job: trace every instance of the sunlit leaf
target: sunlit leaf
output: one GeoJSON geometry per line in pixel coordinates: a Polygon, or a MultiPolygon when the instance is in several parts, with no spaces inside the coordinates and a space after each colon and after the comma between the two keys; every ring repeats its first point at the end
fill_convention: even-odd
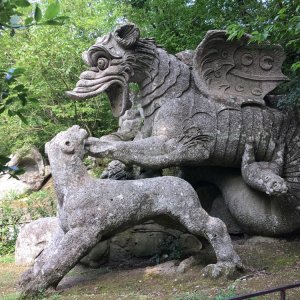
{"type": "Polygon", "coordinates": [[[14,100],[13,98],[8,98],[10,99],[6,100],[5,104],[6,106],[11,104],[15,101],[14,100]]]}
{"type": "Polygon", "coordinates": [[[25,0],[17,0],[16,3],[17,6],[22,7],[29,7],[31,5],[29,1],[25,0]]]}
{"type": "Polygon", "coordinates": [[[300,61],[299,61],[295,63],[291,66],[292,71],[294,71],[294,72],[298,70],[299,68],[300,70],[300,61]]]}
{"type": "Polygon", "coordinates": [[[50,20],[51,19],[55,18],[59,13],[60,9],[60,5],[58,1],[57,1],[53,3],[48,6],[45,12],[45,18],[50,20]]]}
{"type": "Polygon", "coordinates": [[[28,125],[28,121],[27,120],[21,112],[16,112],[15,114],[19,117],[24,124],[28,125]]]}
{"type": "Polygon", "coordinates": [[[55,20],[57,19],[52,19],[47,21],[46,21],[41,24],[48,25],[61,25],[64,23],[60,21],[55,20]]]}
{"type": "Polygon", "coordinates": [[[33,18],[31,17],[27,18],[25,20],[25,25],[27,26],[31,24],[33,20],[33,18]]]}
{"type": "Polygon", "coordinates": [[[10,158],[2,155],[0,155],[0,164],[3,165],[4,165],[10,161],[10,158]]]}
{"type": "Polygon", "coordinates": [[[25,106],[27,102],[27,95],[23,93],[22,93],[18,95],[19,100],[20,99],[22,106],[25,106]]]}
{"type": "Polygon", "coordinates": [[[11,110],[8,110],[8,116],[12,117],[12,116],[16,115],[14,114],[16,113],[11,110]]]}
{"type": "Polygon", "coordinates": [[[39,22],[42,18],[42,12],[39,6],[40,5],[36,5],[35,11],[34,14],[34,18],[36,22],[39,22]]]}
{"type": "Polygon", "coordinates": [[[7,107],[4,106],[0,107],[0,114],[4,112],[6,108],[7,107]]]}
{"type": "Polygon", "coordinates": [[[13,89],[20,92],[23,91],[24,91],[25,88],[23,84],[18,84],[20,85],[15,86],[13,89]]]}
{"type": "Polygon", "coordinates": [[[25,72],[25,68],[18,67],[18,68],[13,69],[12,73],[14,77],[15,76],[18,76],[24,73],[25,72]]]}

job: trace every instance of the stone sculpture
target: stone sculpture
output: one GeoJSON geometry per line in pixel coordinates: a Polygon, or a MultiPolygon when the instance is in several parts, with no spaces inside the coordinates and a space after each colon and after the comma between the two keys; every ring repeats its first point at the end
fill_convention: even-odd
{"type": "Polygon", "coordinates": [[[26,149],[21,149],[11,156],[11,160],[8,162],[7,166],[14,168],[20,168],[24,170],[24,174],[18,175],[18,179],[13,178],[8,174],[0,175],[0,200],[7,198],[12,194],[21,196],[28,192],[35,191],[39,190],[50,175],[49,166],[46,165],[44,160],[40,152],[35,147],[31,146],[30,148],[26,149]]]}
{"type": "MultiPolygon", "coordinates": [[[[119,117],[132,105],[129,98],[129,82],[136,82],[140,89],[134,100],[142,106],[144,118],[138,139],[127,139],[122,136],[112,135],[101,138],[89,138],[87,147],[91,156],[100,157],[109,157],[122,162],[127,165],[137,165],[146,169],[158,170],[172,166],[184,167],[188,179],[188,167],[215,166],[240,168],[245,182],[251,187],[264,193],[263,201],[268,204],[274,216],[267,227],[265,222],[261,222],[258,234],[275,235],[290,232],[300,228],[299,213],[295,209],[299,205],[300,191],[300,158],[299,154],[300,134],[299,117],[296,112],[283,112],[265,105],[264,96],[288,78],[281,73],[281,65],[285,57],[282,47],[278,45],[262,45],[248,44],[249,36],[245,35],[241,40],[227,41],[226,31],[209,31],[193,54],[193,62],[191,62],[192,53],[178,55],[179,59],[157,46],[153,39],[140,38],[139,29],[133,24],[126,24],[98,40],[90,49],[83,54],[83,58],[90,69],[82,73],[75,89],[67,94],[74,99],[85,99],[106,92],[110,100],[113,115],[119,117]],[[290,228],[284,225],[276,213],[279,209],[285,213],[285,206],[291,206],[286,211],[286,220],[292,208],[297,217],[292,219],[290,228]]],[[[249,228],[249,221],[253,216],[247,213],[245,218],[239,222],[249,228]]],[[[229,210],[237,219],[240,213],[233,208],[229,210]]],[[[198,167],[198,172],[197,176],[203,172],[198,167]]]]}
{"type": "Polygon", "coordinates": [[[64,232],[64,236],[55,238],[36,260],[32,268],[25,272],[20,283],[23,297],[32,296],[51,287],[55,287],[69,270],[102,238],[148,219],[164,215],[168,216],[182,224],[187,230],[194,234],[206,237],[213,247],[217,258],[217,263],[206,267],[204,271],[213,276],[218,276],[224,272],[230,272],[242,267],[240,260],[233,247],[225,225],[220,219],[210,217],[201,206],[198,196],[190,184],[180,178],[167,176],[163,177],[138,180],[114,180],[96,179],[88,175],[87,170],[82,160],[86,151],[84,147],[85,141],[88,136],[86,131],[78,126],[74,126],[68,130],[60,133],[50,142],[46,144],[46,153],[48,154],[58,199],[58,214],[60,222],[60,226],[64,232]]]}

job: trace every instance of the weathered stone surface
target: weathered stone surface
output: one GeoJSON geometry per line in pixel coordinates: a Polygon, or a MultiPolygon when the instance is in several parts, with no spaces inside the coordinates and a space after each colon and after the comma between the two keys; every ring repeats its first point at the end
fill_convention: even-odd
{"type": "Polygon", "coordinates": [[[159,264],[153,267],[147,267],[145,270],[145,276],[150,276],[148,277],[159,275],[172,275],[176,273],[177,271],[178,265],[178,261],[174,260],[159,264]]]}
{"type": "Polygon", "coordinates": [[[127,166],[121,162],[117,160],[113,160],[107,165],[106,169],[102,172],[101,177],[101,179],[106,179],[104,178],[111,179],[120,180],[133,179],[135,175],[134,172],[133,168],[127,166]]]}
{"type": "Polygon", "coordinates": [[[200,240],[196,237],[190,234],[181,234],[179,240],[179,242],[180,248],[183,254],[183,256],[188,256],[197,254],[201,251],[202,247],[202,244],[200,240]]]}
{"type": "Polygon", "coordinates": [[[49,166],[46,166],[42,156],[39,152],[35,147],[32,147],[26,151],[21,151],[14,154],[8,164],[8,166],[12,167],[14,166],[22,168],[26,171],[24,174],[18,176],[19,180],[12,178],[8,175],[0,176],[0,200],[6,197],[11,193],[15,195],[21,195],[26,193],[26,192],[38,190],[40,189],[45,179],[50,175],[50,171],[49,166]]]}
{"type": "Polygon", "coordinates": [[[253,103],[264,104],[264,96],[275,88],[275,87],[288,78],[281,73],[281,67],[285,57],[283,48],[279,45],[270,46],[266,44],[258,45],[249,43],[250,35],[245,35],[238,40],[228,40],[226,31],[216,30],[212,30],[207,33],[203,40],[196,49],[194,59],[194,77],[197,85],[201,92],[208,95],[222,99],[231,97],[235,103],[253,103]]]}
{"type": "Polygon", "coordinates": [[[282,239],[268,237],[258,236],[253,236],[246,240],[245,245],[256,246],[254,245],[261,244],[268,244],[275,245],[282,242],[282,239]]]}
{"type": "Polygon", "coordinates": [[[16,264],[27,265],[33,264],[36,257],[40,254],[53,238],[58,231],[61,231],[58,221],[57,217],[51,217],[47,218],[43,218],[32,222],[26,225],[21,229],[16,242],[15,256],[15,260],[16,264]]]}
{"type": "Polygon", "coordinates": [[[39,151],[34,147],[32,147],[23,153],[22,152],[16,153],[8,164],[10,166],[17,166],[25,169],[25,173],[19,176],[20,180],[25,183],[29,185],[31,190],[39,190],[44,180],[50,175],[50,171],[49,166],[46,166],[43,158],[39,151]]]}
{"type": "Polygon", "coordinates": [[[172,246],[178,241],[177,249],[183,257],[191,255],[198,254],[202,248],[202,243],[198,238],[190,234],[182,232],[178,230],[172,229],[150,221],[134,227],[124,232],[113,237],[110,242],[111,251],[110,252],[110,261],[129,260],[133,257],[141,258],[145,257],[149,257],[157,255],[170,254],[172,246]]]}
{"type": "Polygon", "coordinates": [[[30,297],[50,287],[55,287],[69,270],[92,248],[100,241],[102,235],[108,235],[156,216],[165,215],[177,220],[190,232],[196,235],[205,237],[212,245],[217,258],[216,269],[211,264],[205,272],[228,273],[230,269],[237,269],[242,267],[240,260],[233,247],[225,225],[221,220],[209,216],[201,206],[196,193],[190,184],[183,180],[175,177],[164,177],[130,181],[98,180],[89,176],[82,160],[86,151],[84,147],[86,144],[87,132],[78,126],[74,126],[68,130],[60,133],[46,145],[46,151],[48,155],[55,184],[58,201],[58,213],[60,225],[65,234],[62,239],[54,239],[51,243],[41,254],[30,269],[24,273],[20,282],[23,297],[30,297]]]}
{"type": "MultiPolygon", "coordinates": [[[[251,187],[265,193],[252,205],[267,205],[271,201],[281,198],[282,206],[278,216],[278,223],[273,234],[289,233],[291,228],[299,227],[297,219],[291,218],[292,226],[287,226],[281,217],[283,213],[288,219],[290,201],[296,210],[297,205],[295,199],[300,199],[300,160],[299,156],[300,142],[300,133],[297,114],[292,112],[284,112],[265,106],[264,96],[287,78],[281,72],[281,65],[284,59],[283,49],[278,45],[248,45],[249,36],[245,35],[241,40],[227,40],[225,31],[209,31],[193,55],[193,67],[191,71],[188,60],[184,62],[185,54],[179,55],[183,61],[168,53],[151,40],[140,38],[138,29],[132,24],[127,24],[98,40],[84,55],[84,59],[91,68],[82,73],[75,89],[68,93],[71,98],[84,99],[106,92],[110,100],[113,114],[117,116],[122,116],[131,103],[129,96],[129,81],[139,84],[140,92],[135,96],[134,103],[142,107],[144,120],[137,140],[107,139],[88,138],[87,147],[91,156],[109,158],[122,161],[126,165],[138,165],[143,169],[158,170],[172,166],[182,167],[215,166],[240,168],[245,182],[251,187]],[[112,73],[113,79],[109,80],[112,73]]],[[[240,197],[236,212],[233,207],[229,209],[232,215],[248,215],[247,204],[243,212],[244,198],[240,197]]],[[[238,218],[238,223],[251,232],[252,221],[247,218],[238,218]]],[[[253,230],[265,234],[271,230],[267,222],[258,222],[261,227],[253,230]]],[[[199,178],[203,171],[199,170],[199,178]]]]}
{"type": "Polygon", "coordinates": [[[279,236],[299,230],[300,226],[300,212],[297,208],[299,200],[291,198],[287,195],[274,197],[268,197],[263,193],[250,188],[244,181],[238,169],[203,167],[200,168],[184,168],[182,171],[183,178],[195,185],[198,181],[202,182],[204,180],[208,182],[213,182],[218,187],[222,194],[225,203],[231,215],[242,230],[250,235],[279,236]]]}
{"type": "MultiPolygon", "coordinates": [[[[171,246],[175,240],[179,240],[178,251],[185,257],[190,255],[199,254],[202,248],[202,243],[195,236],[162,226],[152,221],[147,222],[136,226],[117,234],[111,238],[100,242],[94,247],[89,252],[85,257],[80,260],[81,263],[89,267],[96,268],[108,262],[120,262],[129,261],[133,258],[148,258],[157,255],[167,254],[162,251],[172,251],[166,247],[171,246]]],[[[57,231],[60,230],[58,217],[44,218],[32,222],[28,224],[21,230],[16,243],[16,251],[15,255],[17,264],[32,265],[37,256],[47,247],[57,231]]]]}
{"type": "Polygon", "coordinates": [[[108,262],[109,256],[109,242],[110,241],[106,240],[100,242],[93,247],[87,255],[80,260],[80,264],[81,263],[89,267],[96,268],[108,262]]]}
{"type": "Polygon", "coordinates": [[[195,53],[195,51],[191,50],[185,50],[176,54],[176,57],[183,62],[191,67],[193,66],[193,61],[195,53]]]}
{"type": "MultiPolygon", "coordinates": [[[[122,229],[158,215],[166,215],[177,220],[193,234],[206,237],[214,248],[218,262],[205,268],[204,273],[214,277],[222,275],[232,276],[240,265],[239,260],[233,249],[223,222],[207,215],[190,185],[180,179],[165,177],[133,181],[96,180],[88,177],[81,161],[86,149],[91,156],[109,158],[120,161],[128,167],[139,166],[144,176],[157,176],[162,169],[175,166],[181,168],[192,167],[198,180],[202,177],[218,186],[230,213],[245,231],[268,235],[277,235],[299,229],[299,213],[297,209],[300,196],[299,184],[300,162],[299,154],[300,132],[296,113],[279,111],[265,106],[264,96],[287,78],[280,71],[284,56],[282,48],[277,45],[248,45],[249,36],[245,35],[241,40],[228,41],[224,31],[209,31],[195,52],[191,69],[190,57],[182,54],[182,61],[158,47],[153,40],[140,38],[139,31],[134,24],[127,24],[98,40],[82,57],[91,69],[82,73],[76,87],[69,95],[77,100],[93,97],[105,91],[108,95],[114,116],[122,116],[131,105],[129,83],[136,82],[140,89],[133,102],[142,108],[139,112],[144,122],[136,123],[140,117],[134,113],[123,121],[131,121],[118,132],[98,139],[91,137],[84,141],[87,132],[75,127],[59,135],[46,147],[55,177],[55,183],[58,196],[60,225],[66,234],[62,240],[56,240],[43,252],[34,265],[22,278],[23,294],[27,296],[57,284],[68,270],[93,246],[97,244],[102,235],[113,234],[122,229]],[[210,175],[214,166],[240,168],[243,175],[222,177],[225,173],[210,175]]],[[[124,238],[117,247],[129,241],[124,238]]],[[[138,248],[137,253],[143,255],[144,250],[138,248]]]]}
{"type": "Polygon", "coordinates": [[[179,273],[183,273],[185,272],[192,267],[198,264],[198,263],[197,259],[193,256],[190,257],[180,262],[176,271],[179,273]]]}
{"type": "Polygon", "coordinates": [[[147,257],[152,256],[159,253],[161,246],[165,240],[167,240],[168,236],[167,232],[165,232],[163,227],[157,224],[145,224],[145,227],[135,231],[133,234],[132,245],[132,251],[135,257],[147,257]]]}
{"type": "Polygon", "coordinates": [[[219,218],[226,224],[229,233],[232,234],[240,234],[244,232],[244,231],[241,227],[237,222],[228,209],[223,197],[220,195],[214,199],[212,203],[211,209],[208,211],[211,216],[219,218]]]}
{"type": "Polygon", "coordinates": [[[1,176],[0,177],[0,200],[8,198],[12,196],[15,196],[22,195],[29,191],[30,189],[29,185],[21,181],[14,178],[11,178],[10,175],[6,174],[1,176]]]}
{"type": "MultiPolygon", "coordinates": [[[[63,238],[64,233],[60,227],[58,217],[48,217],[39,219],[26,224],[20,231],[16,243],[15,256],[15,260],[16,264],[21,265],[33,265],[34,261],[38,256],[50,243],[54,238],[61,239],[63,238]]],[[[81,261],[85,265],[91,267],[98,267],[108,261],[108,256],[109,246],[108,241],[104,241],[97,244],[81,261]]]]}

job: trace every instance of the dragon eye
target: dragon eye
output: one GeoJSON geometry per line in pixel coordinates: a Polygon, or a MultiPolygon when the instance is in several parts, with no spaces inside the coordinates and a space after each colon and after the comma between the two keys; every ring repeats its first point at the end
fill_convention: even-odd
{"type": "Polygon", "coordinates": [[[109,64],[109,63],[108,59],[104,58],[99,58],[97,62],[97,68],[98,66],[99,70],[103,70],[107,68],[109,64]]]}

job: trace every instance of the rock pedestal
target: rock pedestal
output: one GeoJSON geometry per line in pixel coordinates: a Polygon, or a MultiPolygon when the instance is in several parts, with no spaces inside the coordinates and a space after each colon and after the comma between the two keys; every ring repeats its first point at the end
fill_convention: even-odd
{"type": "MultiPolygon", "coordinates": [[[[199,254],[202,248],[202,243],[198,238],[188,233],[182,233],[181,231],[165,227],[151,221],[133,227],[108,239],[97,244],[80,262],[85,265],[91,267],[96,268],[108,262],[117,263],[123,263],[135,258],[166,257],[176,258],[199,254]]],[[[21,230],[18,237],[16,245],[15,258],[16,263],[22,265],[31,265],[44,248],[45,248],[57,233],[63,237],[63,233],[59,225],[59,220],[55,217],[49,218],[42,218],[25,225],[21,230]]]]}

